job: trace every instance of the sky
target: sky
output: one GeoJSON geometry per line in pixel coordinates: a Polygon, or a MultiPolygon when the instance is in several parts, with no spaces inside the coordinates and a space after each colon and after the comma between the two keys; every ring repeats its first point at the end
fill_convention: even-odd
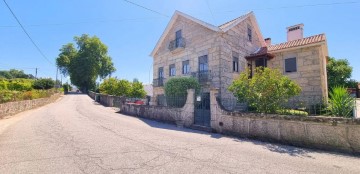
{"type": "MultiPolygon", "coordinates": [[[[35,75],[35,68],[38,68],[38,77],[50,77],[55,79],[56,75],[55,60],[59,53],[61,46],[73,41],[74,36],[79,36],[83,34],[95,35],[100,38],[102,42],[108,46],[108,53],[112,58],[117,71],[111,76],[123,79],[132,80],[136,78],[146,84],[152,83],[152,58],[150,54],[163,32],[175,10],[177,10],[214,25],[219,25],[238,17],[250,11],[254,12],[264,38],[271,37],[273,44],[286,42],[286,27],[300,23],[304,23],[304,37],[324,33],[327,38],[329,56],[339,59],[345,57],[353,68],[352,78],[360,82],[360,58],[358,54],[360,37],[359,33],[360,23],[360,0],[302,0],[298,1],[278,0],[267,1],[261,0],[242,1],[238,0],[146,0],[53,0],[49,1],[41,0],[6,0],[15,14],[44,56],[38,51],[16,21],[3,1],[0,0],[0,70],[6,70],[13,68],[23,70],[27,73],[35,75]]],[[[61,77],[64,82],[69,81],[69,77],[61,77]]]]}

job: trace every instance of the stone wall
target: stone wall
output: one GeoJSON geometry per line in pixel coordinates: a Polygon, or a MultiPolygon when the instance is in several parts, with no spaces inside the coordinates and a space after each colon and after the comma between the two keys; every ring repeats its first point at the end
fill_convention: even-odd
{"type": "Polygon", "coordinates": [[[100,101],[98,102],[105,106],[110,107],[116,107],[114,106],[118,107],[118,105],[125,102],[125,97],[122,97],[109,95],[97,93],[95,93],[91,91],[89,91],[88,95],[94,100],[96,100],[96,97],[99,97],[100,101]],[[116,102],[117,101],[119,102],[116,102]]]}
{"type": "Polygon", "coordinates": [[[125,104],[121,105],[120,110],[121,113],[138,117],[156,120],[159,121],[171,123],[175,123],[179,125],[182,125],[186,127],[191,127],[189,126],[193,125],[194,119],[194,90],[188,90],[187,100],[185,104],[182,108],[173,108],[162,106],[137,105],[133,104],[125,104]]]}
{"type": "Polygon", "coordinates": [[[43,98],[31,100],[26,100],[14,102],[11,102],[0,104],[0,119],[10,115],[14,115],[21,112],[39,107],[53,102],[61,96],[60,92],[47,98],[43,98]]]}
{"type": "Polygon", "coordinates": [[[255,113],[241,113],[227,112],[220,106],[216,100],[217,90],[211,90],[211,126],[214,131],[224,134],[232,135],[236,136],[254,138],[273,142],[277,142],[292,145],[327,150],[331,150],[356,154],[360,154],[360,119],[353,119],[329,117],[308,117],[294,116],[272,115],[267,115],[255,113]]]}
{"type": "Polygon", "coordinates": [[[271,68],[278,69],[291,79],[297,82],[300,86],[302,90],[299,99],[306,102],[311,103],[319,103],[323,99],[327,99],[328,94],[327,87],[326,64],[326,56],[323,49],[323,46],[319,45],[320,46],[316,46],[296,49],[274,53],[275,57],[268,61],[268,67],[271,68]],[[285,59],[296,57],[297,71],[289,73],[285,72],[285,59]]]}
{"type": "MultiPolygon", "coordinates": [[[[261,42],[254,28],[253,24],[249,18],[243,21],[225,33],[213,31],[199,24],[180,16],[170,30],[169,35],[165,37],[164,41],[156,55],[154,56],[153,73],[154,80],[158,78],[158,68],[163,66],[165,82],[166,81],[171,78],[169,75],[169,65],[175,64],[176,70],[176,76],[190,76],[182,74],[182,62],[188,60],[190,63],[190,72],[197,72],[199,69],[198,59],[200,56],[207,55],[208,59],[209,70],[211,71],[211,80],[207,83],[202,83],[202,92],[209,92],[211,88],[219,88],[226,99],[233,96],[227,89],[232,82],[247,65],[245,58],[245,56],[253,52],[261,46],[261,42]],[[180,48],[171,52],[168,48],[169,42],[175,39],[175,32],[181,29],[182,30],[182,34],[186,42],[185,48],[180,48]],[[233,72],[233,56],[239,57],[239,72],[233,72]],[[252,36],[253,40],[250,43],[247,36],[247,27],[249,26],[253,29],[252,36]]],[[[164,93],[163,87],[154,87],[153,102],[156,103],[156,96],[164,93]]]]}

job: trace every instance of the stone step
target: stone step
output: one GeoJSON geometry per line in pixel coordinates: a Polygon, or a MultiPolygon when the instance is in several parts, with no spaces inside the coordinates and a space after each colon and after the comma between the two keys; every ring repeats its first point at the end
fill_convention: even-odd
{"type": "Polygon", "coordinates": [[[196,130],[208,132],[212,132],[212,131],[211,127],[204,126],[200,125],[193,125],[189,128],[196,130]]]}

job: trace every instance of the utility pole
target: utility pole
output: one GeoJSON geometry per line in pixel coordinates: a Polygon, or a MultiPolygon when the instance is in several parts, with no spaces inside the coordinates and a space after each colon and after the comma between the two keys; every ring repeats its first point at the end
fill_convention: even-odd
{"type": "Polygon", "coordinates": [[[56,84],[55,88],[58,89],[58,84],[59,86],[58,81],[58,66],[56,71],[56,75],[55,86],[56,84]]]}
{"type": "Polygon", "coordinates": [[[35,79],[37,79],[37,76],[38,68],[35,68],[35,79]]]}

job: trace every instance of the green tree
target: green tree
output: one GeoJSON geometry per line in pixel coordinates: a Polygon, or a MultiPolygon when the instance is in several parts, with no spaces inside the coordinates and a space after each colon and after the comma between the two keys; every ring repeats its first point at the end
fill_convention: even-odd
{"type": "Polygon", "coordinates": [[[62,46],[60,53],[56,61],[57,65],[63,75],[70,75],[70,79],[72,83],[80,89],[85,92],[90,89],[94,89],[96,85],[96,79],[99,77],[104,78],[114,72],[115,70],[111,57],[108,54],[107,46],[101,42],[99,38],[95,36],[91,37],[84,33],[81,37],[73,37],[78,49],[74,48],[74,44],[70,43],[62,46]]]}
{"type": "Polygon", "coordinates": [[[0,71],[0,78],[12,79],[16,78],[33,79],[34,79],[34,76],[30,74],[25,74],[23,70],[10,69],[9,71],[0,71]]]}
{"type": "Polygon", "coordinates": [[[120,96],[128,96],[128,98],[131,94],[131,84],[129,81],[122,79],[123,80],[119,80],[116,78],[107,78],[109,79],[105,79],[100,85],[99,89],[100,93],[111,95],[120,96]]]}
{"type": "Polygon", "coordinates": [[[355,81],[350,79],[351,77],[352,72],[352,68],[349,63],[348,60],[344,59],[336,59],[332,57],[329,57],[329,61],[327,65],[327,73],[328,83],[328,87],[330,90],[335,87],[338,86],[343,86],[347,88],[355,87],[357,87],[353,85],[356,83],[355,81]]]}
{"type": "Polygon", "coordinates": [[[55,82],[55,81],[50,78],[39,78],[41,79],[37,79],[33,84],[33,88],[36,89],[44,89],[42,90],[54,88],[55,82]]]}
{"type": "Polygon", "coordinates": [[[134,82],[131,84],[131,88],[130,97],[137,98],[144,98],[146,96],[146,92],[142,83],[137,80],[137,82],[134,78],[134,82]]]}
{"type": "Polygon", "coordinates": [[[264,68],[257,68],[252,78],[249,78],[249,72],[251,71],[247,70],[241,73],[238,79],[234,80],[232,84],[229,87],[229,89],[240,102],[246,102],[252,107],[256,108],[257,111],[263,113],[276,113],[280,109],[282,109],[282,104],[286,103],[289,98],[296,96],[300,94],[301,90],[300,86],[286,76],[282,75],[280,71],[276,69],[264,68]]]}

